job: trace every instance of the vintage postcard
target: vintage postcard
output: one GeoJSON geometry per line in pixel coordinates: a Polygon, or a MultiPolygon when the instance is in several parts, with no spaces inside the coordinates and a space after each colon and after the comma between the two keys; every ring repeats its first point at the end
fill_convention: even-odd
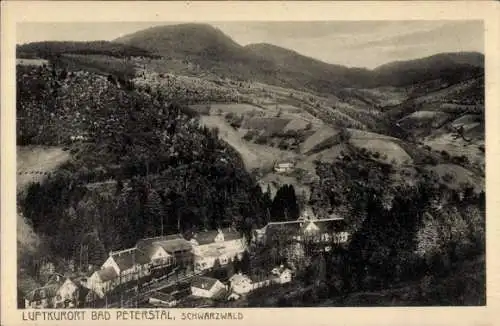
{"type": "Polygon", "coordinates": [[[499,112],[498,107],[498,6],[492,3],[254,3],[35,2],[2,4],[2,325],[81,323],[226,324],[320,325],[353,324],[494,324],[492,308],[495,303],[495,244],[498,224],[494,217],[499,112]]]}

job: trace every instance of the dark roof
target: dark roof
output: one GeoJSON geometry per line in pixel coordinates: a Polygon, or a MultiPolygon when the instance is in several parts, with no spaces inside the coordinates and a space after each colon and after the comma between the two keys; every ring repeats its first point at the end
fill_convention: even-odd
{"type": "Polygon", "coordinates": [[[157,245],[161,246],[164,250],[171,254],[176,252],[185,251],[189,251],[193,248],[190,242],[182,238],[180,239],[176,239],[160,241],[155,242],[154,244],[157,245]]]}
{"type": "Polygon", "coordinates": [[[224,240],[227,241],[239,239],[243,238],[242,237],[242,236],[239,232],[232,228],[225,228],[227,229],[223,229],[222,231],[224,235],[224,240]]]}
{"type": "Polygon", "coordinates": [[[168,235],[156,237],[147,238],[141,239],[137,242],[137,246],[135,247],[140,248],[149,245],[153,244],[154,242],[161,241],[171,240],[178,239],[184,239],[184,237],[180,234],[171,234],[173,235],[168,235]]]}
{"type": "Polygon", "coordinates": [[[106,281],[112,280],[118,277],[118,275],[113,267],[107,267],[105,268],[97,271],[97,272],[100,278],[103,282],[108,282],[106,281]]]}
{"type": "Polygon", "coordinates": [[[207,244],[212,243],[214,242],[217,235],[218,235],[218,231],[216,230],[210,230],[212,231],[207,231],[199,233],[196,233],[193,237],[198,243],[199,245],[203,245],[207,244]]]}
{"type": "Polygon", "coordinates": [[[119,252],[113,252],[112,255],[113,258],[121,271],[129,269],[136,264],[140,264],[141,265],[149,263],[149,259],[145,253],[140,250],[136,248],[127,249],[119,252]]]}
{"type": "Polygon", "coordinates": [[[62,285],[65,281],[66,277],[65,279],[64,275],[57,273],[55,273],[49,277],[49,279],[45,285],[57,284],[62,285]]]}
{"type": "Polygon", "coordinates": [[[148,244],[146,245],[141,247],[140,250],[147,256],[151,259],[151,258],[155,253],[158,247],[157,245],[152,244],[148,244]]]}
{"type": "Polygon", "coordinates": [[[176,300],[174,296],[172,294],[168,294],[160,292],[154,292],[150,297],[154,299],[160,300],[165,302],[169,302],[175,300],[176,300]]]}
{"type": "Polygon", "coordinates": [[[294,232],[298,232],[300,228],[302,221],[288,221],[284,222],[270,222],[266,227],[266,233],[271,232],[271,233],[276,232],[285,231],[294,232]]]}
{"type": "Polygon", "coordinates": [[[193,278],[191,282],[191,286],[194,287],[206,290],[210,290],[218,281],[217,279],[208,277],[200,276],[198,276],[193,278]]]}
{"type": "Polygon", "coordinates": [[[319,219],[321,220],[316,220],[312,222],[318,227],[321,232],[341,232],[346,230],[347,226],[347,224],[345,220],[341,219],[319,219]]]}

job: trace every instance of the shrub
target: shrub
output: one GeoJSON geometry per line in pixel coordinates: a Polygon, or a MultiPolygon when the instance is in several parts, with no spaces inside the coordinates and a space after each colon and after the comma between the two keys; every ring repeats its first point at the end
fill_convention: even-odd
{"type": "Polygon", "coordinates": [[[264,136],[265,135],[260,135],[260,137],[259,135],[255,141],[255,143],[260,144],[266,144],[268,140],[268,137],[264,136]]]}

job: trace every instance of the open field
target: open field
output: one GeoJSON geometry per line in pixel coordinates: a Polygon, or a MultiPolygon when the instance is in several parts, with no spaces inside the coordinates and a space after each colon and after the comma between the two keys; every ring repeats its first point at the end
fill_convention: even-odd
{"type": "MultiPolygon", "coordinates": [[[[440,152],[443,151],[447,152],[450,156],[461,156],[465,155],[471,162],[476,162],[483,166],[485,162],[485,158],[484,153],[480,150],[482,145],[484,149],[484,139],[479,138],[471,143],[467,142],[460,137],[456,139],[453,134],[449,133],[444,133],[432,137],[428,137],[423,141],[425,145],[430,146],[432,149],[440,152]]],[[[469,136],[466,132],[466,136],[469,137],[469,136]]],[[[484,136],[484,131],[482,133],[484,136]]],[[[477,134],[481,134],[480,132],[477,134]]]]}
{"type": "Polygon", "coordinates": [[[63,150],[59,147],[37,146],[17,146],[17,190],[23,190],[28,185],[33,182],[40,182],[51,172],[59,166],[69,160],[70,156],[69,152],[63,150]]]}
{"type": "Polygon", "coordinates": [[[329,126],[324,126],[316,131],[314,134],[307,138],[300,148],[301,153],[307,154],[315,149],[319,145],[325,141],[339,134],[339,130],[329,126]]]}
{"type": "Polygon", "coordinates": [[[387,163],[391,163],[392,162],[398,164],[398,165],[411,164],[413,160],[404,149],[397,144],[389,140],[376,138],[372,139],[362,139],[354,138],[350,139],[350,143],[355,146],[359,148],[363,148],[374,153],[378,152],[380,156],[379,159],[387,163]]]}
{"type": "Polygon", "coordinates": [[[452,164],[438,164],[440,165],[426,167],[430,170],[436,173],[440,178],[443,183],[454,189],[458,189],[464,184],[468,184],[474,187],[475,192],[479,192],[485,190],[485,180],[481,177],[466,169],[458,165],[452,164]]]}
{"type": "Polygon", "coordinates": [[[16,65],[33,66],[39,66],[48,65],[48,60],[42,59],[16,59],[16,65]]]}
{"type": "Polygon", "coordinates": [[[227,124],[222,117],[214,116],[203,116],[201,119],[201,123],[210,128],[219,128],[219,136],[238,152],[241,156],[245,164],[246,169],[250,170],[258,168],[265,169],[270,169],[275,161],[288,157],[293,156],[293,153],[262,145],[253,144],[242,139],[242,134],[227,124]]]}
{"type": "Polygon", "coordinates": [[[254,111],[258,111],[260,112],[265,111],[261,108],[250,104],[242,103],[211,103],[210,105],[211,109],[210,114],[214,114],[220,111],[221,112],[227,113],[242,114],[248,113],[254,111]]]}

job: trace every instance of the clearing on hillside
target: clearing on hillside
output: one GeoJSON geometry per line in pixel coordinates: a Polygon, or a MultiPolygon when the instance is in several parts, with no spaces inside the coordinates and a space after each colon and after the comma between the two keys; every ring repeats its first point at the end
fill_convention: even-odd
{"type": "Polygon", "coordinates": [[[254,111],[265,111],[259,107],[250,104],[242,103],[213,103],[208,105],[211,107],[210,114],[215,114],[219,112],[228,113],[241,114],[248,113],[254,111]]]}
{"type": "Polygon", "coordinates": [[[339,134],[339,130],[332,128],[334,127],[324,126],[318,130],[304,141],[300,148],[301,153],[308,153],[314,150],[319,145],[325,141],[339,134]]]}
{"type": "Polygon", "coordinates": [[[242,139],[240,133],[226,123],[222,117],[218,116],[202,116],[201,119],[202,124],[210,128],[219,128],[219,137],[225,141],[240,154],[245,164],[246,169],[250,171],[254,169],[271,169],[275,161],[287,158],[293,156],[291,152],[284,151],[274,148],[262,145],[253,144],[242,139]]]}
{"type": "Polygon", "coordinates": [[[67,161],[70,157],[70,153],[59,147],[35,146],[17,146],[17,190],[20,191],[24,190],[30,183],[37,182],[41,182],[49,173],[53,171],[59,166],[67,161]]]}
{"type": "Polygon", "coordinates": [[[477,131],[476,135],[472,135],[473,130],[466,132],[466,137],[477,136],[470,142],[465,141],[462,137],[454,138],[457,136],[450,133],[446,133],[439,135],[434,135],[423,140],[424,144],[432,148],[433,150],[441,152],[446,152],[451,156],[465,156],[472,162],[477,163],[480,165],[484,165],[485,161],[485,156],[481,148],[484,150],[484,138],[482,140],[480,136],[484,137],[484,126],[483,124],[482,133],[477,131]]]}
{"type": "Polygon", "coordinates": [[[449,187],[453,189],[459,189],[462,185],[467,184],[473,187],[475,192],[479,192],[484,191],[485,187],[485,179],[475,174],[471,171],[461,166],[453,164],[439,164],[435,166],[427,166],[427,169],[433,171],[439,176],[441,181],[449,187]]]}
{"type": "Polygon", "coordinates": [[[396,143],[389,140],[376,138],[372,139],[367,139],[351,138],[349,142],[353,145],[359,148],[363,148],[372,153],[374,159],[382,161],[386,163],[391,163],[399,165],[404,165],[411,164],[413,161],[406,151],[396,143]]]}

